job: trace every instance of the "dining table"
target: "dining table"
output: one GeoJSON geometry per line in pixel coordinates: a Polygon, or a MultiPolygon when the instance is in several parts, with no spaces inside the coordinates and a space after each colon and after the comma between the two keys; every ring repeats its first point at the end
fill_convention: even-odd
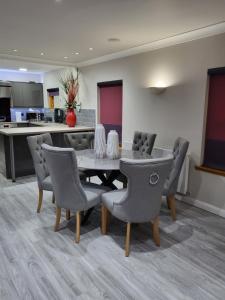
{"type": "Polygon", "coordinates": [[[113,183],[117,178],[120,174],[120,158],[136,159],[134,160],[141,159],[149,159],[153,156],[143,152],[130,150],[120,149],[119,153],[119,157],[116,159],[111,159],[107,157],[101,158],[96,158],[94,149],[86,149],[84,150],[76,151],[77,161],[79,169],[94,170],[96,174],[102,182],[102,185],[110,187],[113,190],[117,188],[113,183]]]}

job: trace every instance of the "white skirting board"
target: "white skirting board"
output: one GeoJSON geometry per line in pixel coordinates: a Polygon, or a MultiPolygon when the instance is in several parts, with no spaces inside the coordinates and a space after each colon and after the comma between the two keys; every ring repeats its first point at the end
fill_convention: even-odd
{"type": "Polygon", "coordinates": [[[202,209],[206,211],[210,212],[221,217],[225,218],[225,209],[222,209],[215,206],[199,200],[198,199],[194,199],[190,197],[186,196],[176,195],[176,199],[180,201],[182,201],[186,203],[202,209]]]}

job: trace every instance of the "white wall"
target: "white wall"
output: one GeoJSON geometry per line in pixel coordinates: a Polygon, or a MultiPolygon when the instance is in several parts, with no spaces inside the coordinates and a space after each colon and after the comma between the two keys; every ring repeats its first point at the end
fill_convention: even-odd
{"type": "Polygon", "coordinates": [[[56,71],[54,71],[48,72],[44,74],[44,82],[43,86],[44,96],[44,107],[48,107],[48,94],[47,89],[55,88],[59,88],[59,96],[55,96],[54,99],[55,103],[55,108],[64,108],[65,106],[65,98],[66,100],[65,94],[63,90],[59,81],[60,76],[66,76],[67,73],[72,71],[74,74],[75,76],[76,74],[76,69],[74,68],[63,68],[56,71]]]}
{"type": "Polygon", "coordinates": [[[6,70],[0,70],[0,80],[7,81],[13,81],[26,82],[33,81],[38,83],[42,83],[43,81],[43,75],[41,74],[25,72],[14,71],[6,70]]]}
{"type": "Polygon", "coordinates": [[[200,164],[204,126],[204,114],[207,80],[207,68],[221,67],[225,66],[225,36],[224,34],[146,53],[82,68],[81,69],[82,76],[80,94],[80,99],[84,108],[97,108],[97,82],[123,79],[123,142],[131,142],[135,130],[140,130],[157,133],[156,146],[171,147],[178,136],[182,136],[190,141],[190,151],[192,159],[189,190],[192,197],[204,202],[210,203],[220,208],[225,208],[225,178],[215,175],[208,174],[195,170],[193,166],[200,164]],[[165,93],[160,95],[152,95],[148,87],[155,84],[158,81],[162,81],[169,86],[165,93]]]}

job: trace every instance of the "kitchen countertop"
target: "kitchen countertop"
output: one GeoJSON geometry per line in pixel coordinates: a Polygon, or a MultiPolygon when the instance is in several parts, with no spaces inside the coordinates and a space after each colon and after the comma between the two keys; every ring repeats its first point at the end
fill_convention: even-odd
{"type": "Polygon", "coordinates": [[[94,127],[82,126],[78,125],[74,127],[68,127],[67,125],[59,123],[50,123],[38,122],[30,122],[30,124],[35,125],[37,126],[35,127],[24,127],[10,128],[6,128],[0,129],[0,134],[6,135],[9,136],[22,135],[37,134],[46,133],[69,132],[90,131],[94,131],[94,127]]]}

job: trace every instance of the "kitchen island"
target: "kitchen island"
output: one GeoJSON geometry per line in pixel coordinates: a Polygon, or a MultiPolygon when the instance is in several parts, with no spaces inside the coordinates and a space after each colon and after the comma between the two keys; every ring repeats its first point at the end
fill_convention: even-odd
{"type": "Polygon", "coordinates": [[[94,131],[94,127],[79,126],[73,127],[69,127],[66,125],[58,123],[30,122],[26,123],[25,122],[23,127],[4,128],[0,128],[0,171],[6,178],[10,178],[14,181],[16,181],[16,177],[19,177],[34,174],[34,168],[32,158],[28,146],[27,140],[27,136],[32,135],[36,135],[46,133],[50,133],[52,137],[53,143],[55,146],[64,147],[66,146],[64,140],[64,133],[75,132],[89,132],[94,131]]]}

